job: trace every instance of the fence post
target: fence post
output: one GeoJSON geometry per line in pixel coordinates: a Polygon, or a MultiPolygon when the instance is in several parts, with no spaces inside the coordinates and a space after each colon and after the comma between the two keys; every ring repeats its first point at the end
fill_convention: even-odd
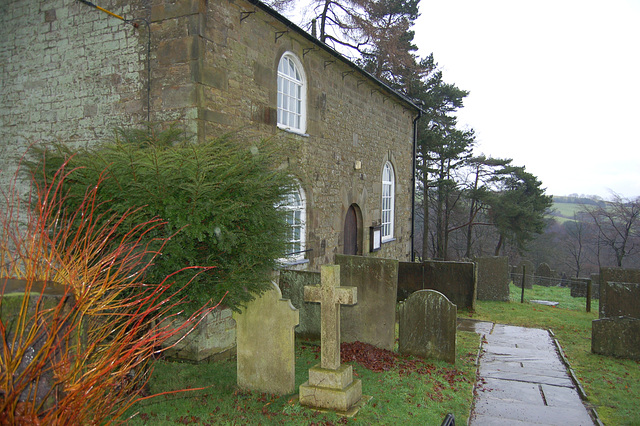
{"type": "Polygon", "coordinates": [[[524,303],[524,299],[525,283],[525,277],[526,267],[527,266],[523,265],[522,279],[521,286],[522,284],[521,295],[521,303],[524,303]]]}
{"type": "Polygon", "coordinates": [[[586,298],[586,312],[589,313],[591,312],[591,303],[592,285],[592,281],[588,279],[587,283],[586,298]]]}

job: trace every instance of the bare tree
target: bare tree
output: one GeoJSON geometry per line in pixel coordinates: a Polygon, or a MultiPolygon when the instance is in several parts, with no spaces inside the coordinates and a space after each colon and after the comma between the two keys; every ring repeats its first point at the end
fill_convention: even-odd
{"type": "Polygon", "coordinates": [[[608,248],[615,259],[616,266],[622,267],[625,258],[640,251],[640,196],[634,200],[624,198],[618,194],[612,192],[612,201],[608,202],[605,206],[583,206],[583,210],[590,216],[597,227],[600,241],[608,248]]]}
{"type": "Polygon", "coordinates": [[[576,278],[580,276],[581,271],[586,255],[586,249],[588,242],[587,225],[578,214],[574,214],[574,220],[565,222],[563,227],[566,233],[566,237],[562,241],[562,246],[567,255],[566,262],[568,267],[574,270],[576,278]]]}

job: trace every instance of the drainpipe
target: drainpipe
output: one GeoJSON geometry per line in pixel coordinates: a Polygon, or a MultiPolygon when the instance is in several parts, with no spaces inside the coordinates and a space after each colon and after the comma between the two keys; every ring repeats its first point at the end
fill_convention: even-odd
{"type": "Polygon", "coordinates": [[[412,177],[411,184],[412,182],[411,201],[411,238],[410,236],[411,244],[411,262],[415,262],[415,250],[414,246],[415,234],[415,208],[416,186],[416,164],[417,144],[418,132],[417,121],[421,118],[423,113],[422,106],[424,106],[424,101],[418,101],[419,108],[417,117],[413,121],[413,142],[412,165],[412,177]]]}

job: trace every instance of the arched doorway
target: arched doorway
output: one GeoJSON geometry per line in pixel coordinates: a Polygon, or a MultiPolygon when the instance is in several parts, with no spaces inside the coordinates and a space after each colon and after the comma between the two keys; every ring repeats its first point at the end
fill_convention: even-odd
{"type": "Polygon", "coordinates": [[[344,248],[343,253],[347,255],[357,255],[361,254],[361,245],[360,241],[361,237],[361,232],[359,232],[359,208],[355,205],[351,205],[346,213],[344,225],[344,248]]]}

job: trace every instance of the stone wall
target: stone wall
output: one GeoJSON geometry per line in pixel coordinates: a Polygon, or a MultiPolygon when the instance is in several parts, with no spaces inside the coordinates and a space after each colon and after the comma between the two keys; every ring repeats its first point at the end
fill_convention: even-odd
{"type": "Polygon", "coordinates": [[[400,262],[398,277],[398,300],[404,300],[413,292],[424,289],[438,290],[460,309],[475,309],[477,279],[476,264],[471,262],[426,261],[421,263],[411,262],[400,262]]]}
{"type": "MultiPolygon", "coordinates": [[[[0,66],[2,70],[2,82],[0,89],[0,138],[3,142],[0,146],[0,186],[5,189],[17,164],[16,160],[31,143],[57,140],[79,145],[100,140],[112,133],[114,127],[146,121],[146,45],[147,31],[145,27],[136,28],[74,0],[4,0],[0,6],[0,66]]],[[[120,15],[131,16],[134,8],[125,0],[102,1],[101,5],[120,15]]]]}
{"type": "MultiPolygon", "coordinates": [[[[416,108],[344,59],[331,54],[326,47],[264,9],[245,0],[105,0],[101,6],[127,18],[147,18],[150,22],[150,82],[147,86],[147,27],[142,24],[136,27],[74,0],[13,0],[0,6],[0,61],[3,65],[3,82],[0,95],[0,117],[3,121],[0,169],[10,170],[15,163],[11,155],[21,153],[31,141],[54,139],[79,144],[96,142],[110,135],[115,126],[133,124],[146,120],[147,88],[150,92],[150,118],[153,123],[178,120],[201,141],[228,132],[246,146],[263,137],[277,140],[289,157],[283,165],[299,180],[306,194],[308,269],[318,271],[320,265],[333,262],[336,253],[344,253],[344,219],[349,206],[357,206],[359,255],[406,260],[410,257],[412,122],[417,115],[416,108]],[[277,86],[277,65],[284,52],[293,52],[302,62],[307,80],[307,128],[305,136],[281,130],[276,126],[277,86]],[[382,166],[390,160],[395,170],[395,236],[375,253],[369,253],[369,227],[380,224],[382,166]]],[[[0,183],[6,185],[7,173],[0,183]]]]}

